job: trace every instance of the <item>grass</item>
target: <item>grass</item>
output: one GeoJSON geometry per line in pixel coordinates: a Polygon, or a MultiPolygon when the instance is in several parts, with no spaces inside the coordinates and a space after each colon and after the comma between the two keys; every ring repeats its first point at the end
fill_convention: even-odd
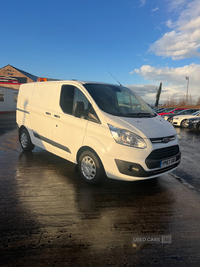
{"type": "Polygon", "coordinates": [[[195,102],[195,99],[194,101],[190,95],[188,98],[188,100],[187,102],[185,97],[184,97],[180,99],[176,100],[174,99],[170,99],[166,101],[165,102],[161,107],[167,107],[165,108],[169,107],[184,108],[195,108],[200,109],[200,96],[195,102]]]}

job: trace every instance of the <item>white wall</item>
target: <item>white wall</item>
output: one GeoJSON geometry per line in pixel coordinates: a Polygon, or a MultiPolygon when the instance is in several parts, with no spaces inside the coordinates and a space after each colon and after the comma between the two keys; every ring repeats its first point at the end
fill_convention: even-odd
{"type": "Polygon", "coordinates": [[[16,95],[18,94],[18,90],[8,88],[4,87],[2,87],[0,86],[0,112],[16,111],[16,104],[18,103],[13,100],[16,99],[16,95]],[[4,101],[1,101],[2,99],[2,93],[4,96],[4,101]]]}

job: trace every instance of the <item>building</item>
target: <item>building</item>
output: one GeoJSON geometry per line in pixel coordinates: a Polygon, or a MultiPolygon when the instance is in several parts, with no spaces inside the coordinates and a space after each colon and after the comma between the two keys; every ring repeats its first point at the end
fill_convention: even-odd
{"type": "Polygon", "coordinates": [[[36,82],[38,77],[33,75],[29,73],[9,65],[6,66],[0,69],[0,113],[5,112],[12,112],[16,111],[16,107],[18,91],[21,84],[25,83],[36,82]]]}
{"type": "Polygon", "coordinates": [[[38,77],[33,75],[29,73],[14,67],[10,65],[6,65],[6,66],[0,69],[0,86],[7,87],[15,89],[19,89],[19,86],[23,83],[25,83],[36,82],[38,77]]]}
{"type": "Polygon", "coordinates": [[[16,89],[5,87],[0,86],[0,113],[9,112],[15,112],[16,110],[17,99],[18,93],[18,89],[16,89]]]}

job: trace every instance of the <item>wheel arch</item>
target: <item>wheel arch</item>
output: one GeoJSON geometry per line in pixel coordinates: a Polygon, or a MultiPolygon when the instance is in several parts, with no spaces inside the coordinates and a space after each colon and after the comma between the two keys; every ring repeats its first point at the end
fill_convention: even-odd
{"type": "Polygon", "coordinates": [[[184,127],[184,123],[188,120],[187,119],[183,119],[180,123],[180,127],[184,127]]]}
{"type": "Polygon", "coordinates": [[[88,146],[84,146],[80,148],[77,153],[76,158],[77,164],[79,159],[79,158],[82,152],[86,151],[87,150],[91,151],[92,152],[98,157],[101,162],[102,164],[102,162],[99,156],[95,150],[88,146]]]}

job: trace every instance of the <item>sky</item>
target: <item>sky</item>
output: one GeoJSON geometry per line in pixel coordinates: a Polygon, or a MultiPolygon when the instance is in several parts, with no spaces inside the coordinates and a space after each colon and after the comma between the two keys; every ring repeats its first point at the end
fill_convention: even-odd
{"type": "Polygon", "coordinates": [[[185,77],[189,77],[189,95],[195,102],[200,96],[200,0],[63,0],[36,0],[32,1],[18,0],[0,0],[0,22],[1,28],[0,41],[0,69],[8,64],[37,76],[67,80],[74,79],[86,81],[93,81],[113,83],[117,83],[109,72],[123,85],[132,89],[140,95],[149,104],[155,103],[157,89],[162,81],[162,93],[160,99],[163,103],[170,99],[179,99],[186,96],[188,81],[185,77]]]}

